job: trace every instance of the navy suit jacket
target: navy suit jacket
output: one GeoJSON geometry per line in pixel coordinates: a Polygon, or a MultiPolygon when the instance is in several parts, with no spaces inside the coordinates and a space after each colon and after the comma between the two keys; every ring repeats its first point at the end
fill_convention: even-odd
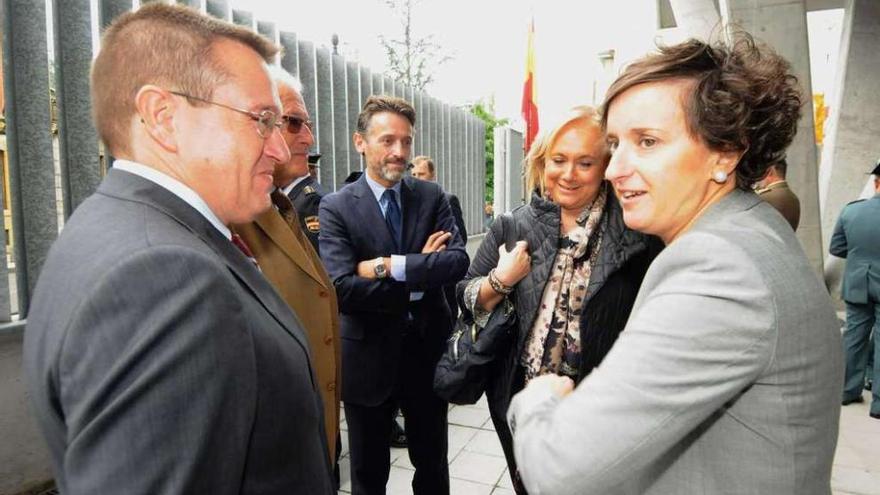
{"type": "Polygon", "coordinates": [[[428,358],[418,370],[407,370],[418,376],[431,376],[449,333],[449,309],[441,288],[462,278],[469,262],[461,237],[453,236],[441,252],[420,254],[429,235],[440,230],[452,232],[455,222],[449,205],[439,185],[406,177],[400,183],[403,223],[403,250],[406,256],[406,282],[390,279],[368,279],[356,275],[357,264],[362,261],[389,256],[395,252],[395,246],[378,203],[363,175],[359,180],[322,199],[320,210],[320,248],[322,260],[337,291],[340,311],[340,330],[342,341],[342,400],[349,403],[371,406],[385,402],[398,384],[398,366],[404,332],[417,332],[428,358]],[[409,302],[412,291],[425,292],[421,301],[409,302]]]}

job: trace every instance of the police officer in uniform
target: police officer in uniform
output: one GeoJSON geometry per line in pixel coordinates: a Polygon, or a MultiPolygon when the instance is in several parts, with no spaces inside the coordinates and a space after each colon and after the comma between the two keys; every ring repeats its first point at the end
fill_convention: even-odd
{"type": "Polygon", "coordinates": [[[320,231],[320,225],[318,215],[319,206],[322,198],[326,193],[317,181],[314,172],[318,167],[317,163],[322,155],[315,153],[310,153],[308,157],[309,175],[298,182],[289,193],[289,197],[294,206],[300,220],[303,232],[307,235],[316,252],[319,252],[318,243],[318,235],[320,231]]]}
{"type": "Polygon", "coordinates": [[[869,353],[874,353],[874,367],[868,372],[873,374],[872,401],[869,415],[880,420],[880,389],[877,385],[880,374],[880,348],[877,344],[880,333],[880,226],[880,160],[873,170],[875,194],[872,198],[855,201],[844,207],[837,222],[830,245],[830,254],[847,259],[842,290],[847,312],[847,327],[843,337],[846,356],[845,382],[842,400],[843,405],[863,402],[862,393],[869,353]],[[872,334],[874,346],[870,343],[872,334]]]}

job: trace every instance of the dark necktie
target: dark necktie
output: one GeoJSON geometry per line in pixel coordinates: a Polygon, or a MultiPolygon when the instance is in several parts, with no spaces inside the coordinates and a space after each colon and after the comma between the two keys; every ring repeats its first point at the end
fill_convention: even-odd
{"type": "Polygon", "coordinates": [[[271,199],[278,211],[291,228],[299,228],[298,225],[297,215],[293,205],[289,198],[281,190],[276,188],[271,194],[271,199]]]}
{"type": "Polygon", "coordinates": [[[233,232],[232,234],[231,241],[253,264],[259,271],[259,265],[253,254],[250,249],[244,241],[238,234],[233,232]]]}
{"type": "Polygon", "coordinates": [[[383,196],[387,204],[385,215],[385,220],[396,246],[397,252],[396,254],[400,254],[402,241],[401,240],[402,218],[400,209],[396,199],[396,191],[392,189],[386,189],[383,196]]]}

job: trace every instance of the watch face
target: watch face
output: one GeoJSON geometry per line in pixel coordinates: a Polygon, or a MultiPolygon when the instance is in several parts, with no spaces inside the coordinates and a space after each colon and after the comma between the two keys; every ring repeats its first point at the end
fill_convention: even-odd
{"type": "Polygon", "coordinates": [[[383,261],[380,258],[376,263],[374,267],[374,271],[377,277],[382,278],[386,277],[386,268],[383,261]]]}

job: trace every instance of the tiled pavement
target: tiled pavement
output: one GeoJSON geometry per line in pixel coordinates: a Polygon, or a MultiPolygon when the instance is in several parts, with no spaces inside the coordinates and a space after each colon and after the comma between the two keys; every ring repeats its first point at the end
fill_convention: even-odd
{"type": "MultiPolygon", "coordinates": [[[[484,397],[479,403],[473,406],[451,406],[449,413],[449,450],[451,495],[464,495],[513,494],[502,451],[490,419],[484,397]]],[[[832,486],[835,495],[880,495],[880,420],[868,417],[868,403],[871,399],[870,392],[865,392],[865,404],[853,404],[842,408],[840,432],[832,477],[832,486]]],[[[387,488],[388,495],[412,494],[411,483],[413,472],[406,450],[391,448],[392,467],[387,488]]],[[[349,466],[347,439],[344,432],[341,465],[342,482],[340,494],[350,493],[349,466]]],[[[343,430],[347,429],[343,420],[343,430]]]]}

